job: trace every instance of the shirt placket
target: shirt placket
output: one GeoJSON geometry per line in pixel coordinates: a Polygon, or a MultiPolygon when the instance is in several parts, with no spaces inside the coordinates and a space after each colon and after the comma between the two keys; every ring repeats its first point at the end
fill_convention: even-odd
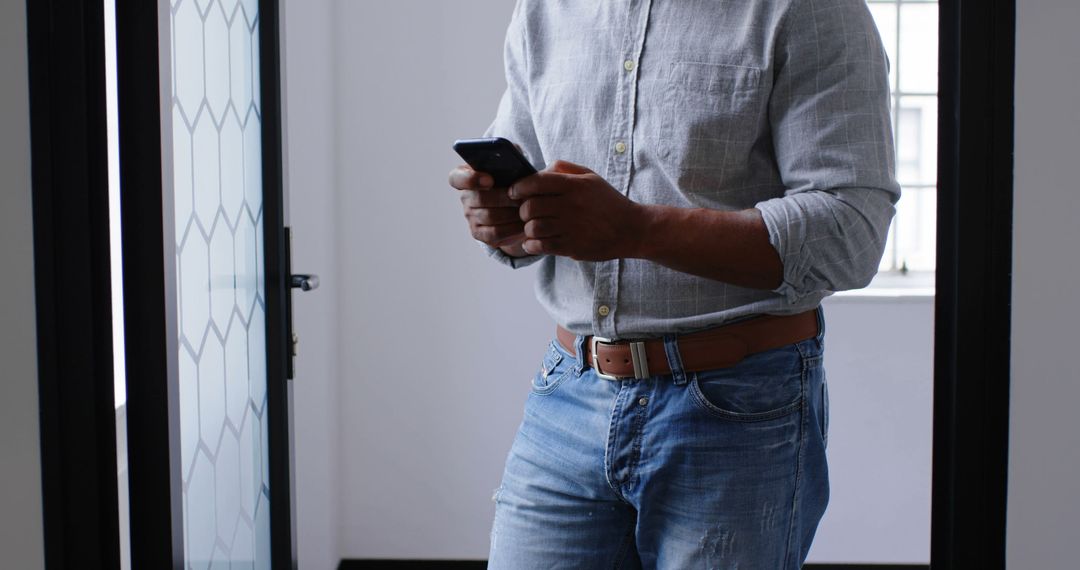
{"type": "MultiPolygon", "coordinates": [[[[633,134],[635,123],[637,91],[640,68],[640,57],[644,46],[652,0],[630,0],[628,4],[625,30],[619,51],[620,59],[609,63],[619,68],[619,74],[607,150],[607,159],[604,177],[615,188],[628,196],[633,164],[633,134]]],[[[618,308],[619,289],[618,284],[623,265],[620,259],[597,263],[594,284],[593,315],[593,330],[601,337],[617,338],[616,315],[618,308]]]]}

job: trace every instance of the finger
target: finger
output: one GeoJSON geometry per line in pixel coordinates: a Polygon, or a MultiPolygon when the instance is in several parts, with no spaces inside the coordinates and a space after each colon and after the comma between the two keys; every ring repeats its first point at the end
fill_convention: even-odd
{"type": "Polygon", "coordinates": [[[519,221],[515,223],[490,226],[478,225],[470,225],[472,237],[477,240],[489,245],[495,246],[500,243],[507,241],[523,234],[523,228],[519,221]]]}
{"type": "Polygon", "coordinates": [[[558,195],[563,193],[567,190],[558,176],[551,176],[543,172],[535,175],[529,176],[517,182],[510,187],[508,191],[510,197],[517,200],[525,200],[536,196],[547,195],[558,195]]]}
{"type": "Polygon", "coordinates": [[[515,244],[519,244],[525,238],[524,233],[519,231],[520,232],[512,233],[509,236],[499,240],[491,244],[492,246],[497,248],[501,247],[505,245],[515,244]]]}
{"type": "Polygon", "coordinates": [[[560,234],[559,224],[555,220],[549,219],[535,219],[527,222],[524,227],[526,237],[530,239],[540,239],[556,237],[560,234]]]}
{"type": "Polygon", "coordinates": [[[563,202],[559,197],[551,196],[539,196],[524,201],[521,205],[519,211],[519,216],[522,221],[528,221],[533,219],[553,217],[558,217],[562,210],[563,202]]]}
{"type": "Polygon", "coordinates": [[[548,171],[566,174],[576,174],[580,175],[594,173],[586,167],[566,161],[558,160],[551,164],[548,171]]]}
{"type": "Polygon", "coordinates": [[[518,208],[520,205],[520,201],[510,199],[506,191],[480,190],[465,190],[461,192],[461,200],[464,206],[471,208],[518,208]]]}
{"type": "Polygon", "coordinates": [[[512,208],[475,208],[469,210],[466,215],[477,225],[490,226],[512,223],[522,223],[516,210],[512,208]]]}
{"type": "Polygon", "coordinates": [[[459,190],[471,190],[491,188],[494,182],[491,176],[485,173],[478,172],[466,165],[462,165],[452,170],[449,175],[449,182],[450,186],[459,190]]]}
{"type": "Polygon", "coordinates": [[[522,247],[526,253],[533,255],[558,255],[562,248],[561,238],[548,238],[546,239],[527,239],[522,243],[522,247]]]}
{"type": "Polygon", "coordinates": [[[448,177],[450,186],[460,190],[467,190],[472,189],[475,185],[476,172],[466,165],[462,165],[451,170],[448,177]]]}

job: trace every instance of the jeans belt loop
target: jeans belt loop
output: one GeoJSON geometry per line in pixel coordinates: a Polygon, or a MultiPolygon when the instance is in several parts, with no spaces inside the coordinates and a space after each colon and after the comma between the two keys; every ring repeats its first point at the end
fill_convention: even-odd
{"type": "Polygon", "coordinates": [[[665,350],[672,373],[673,381],[676,386],[682,386],[688,384],[688,375],[684,369],[678,344],[678,335],[671,334],[664,337],[664,344],[665,350]]]}
{"type": "Polygon", "coordinates": [[[585,348],[586,336],[582,335],[575,335],[575,339],[573,347],[576,357],[575,372],[578,377],[581,376],[587,364],[585,356],[586,353],[584,349],[585,348]]]}

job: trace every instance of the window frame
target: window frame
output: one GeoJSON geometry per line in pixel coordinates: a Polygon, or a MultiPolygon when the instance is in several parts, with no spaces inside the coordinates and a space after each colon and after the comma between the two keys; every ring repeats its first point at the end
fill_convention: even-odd
{"type": "MultiPolygon", "coordinates": [[[[899,219],[895,217],[888,231],[886,256],[891,266],[880,268],[872,283],[864,290],[841,293],[841,296],[868,296],[877,297],[900,296],[934,296],[933,280],[935,270],[908,269],[897,236],[900,232],[899,219]]],[[[891,6],[895,11],[894,35],[891,48],[894,55],[890,62],[890,113],[892,118],[897,176],[899,177],[901,140],[900,119],[903,101],[910,98],[927,97],[939,97],[940,83],[937,92],[915,91],[905,91],[902,87],[903,60],[901,45],[903,34],[902,8],[906,5],[933,5],[939,8],[939,30],[941,3],[937,0],[866,0],[867,5],[891,6]],[[895,73],[895,85],[891,78],[895,73]]],[[[909,191],[938,190],[938,180],[907,184],[901,183],[901,201],[909,191]]],[[[928,219],[920,223],[930,223],[928,219]]],[[[937,111],[940,116],[940,106],[937,111]]]]}

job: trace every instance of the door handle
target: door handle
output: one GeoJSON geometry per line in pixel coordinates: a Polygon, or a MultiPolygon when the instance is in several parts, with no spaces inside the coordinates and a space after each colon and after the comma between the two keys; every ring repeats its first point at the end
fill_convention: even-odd
{"type": "Polygon", "coordinates": [[[295,289],[300,289],[303,291],[310,291],[318,288],[320,283],[318,275],[310,274],[297,274],[290,277],[290,286],[295,289]]]}
{"type": "Polygon", "coordinates": [[[292,274],[292,230],[287,226],[283,228],[285,244],[284,251],[284,274],[287,278],[287,288],[283,295],[285,306],[285,330],[287,347],[282,347],[286,350],[287,358],[286,378],[290,380],[295,379],[295,359],[298,353],[299,337],[294,328],[293,315],[292,292],[296,288],[305,292],[317,289],[321,283],[317,274],[292,274]]]}
{"type": "MultiPolygon", "coordinates": [[[[318,288],[320,283],[318,275],[310,274],[296,274],[290,276],[290,288],[305,291],[310,291],[318,288]]],[[[291,300],[289,304],[290,352],[291,359],[298,356],[299,335],[292,329],[291,300]]],[[[294,373],[292,365],[292,361],[290,358],[290,368],[288,376],[291,379],[294,373]]]]}

